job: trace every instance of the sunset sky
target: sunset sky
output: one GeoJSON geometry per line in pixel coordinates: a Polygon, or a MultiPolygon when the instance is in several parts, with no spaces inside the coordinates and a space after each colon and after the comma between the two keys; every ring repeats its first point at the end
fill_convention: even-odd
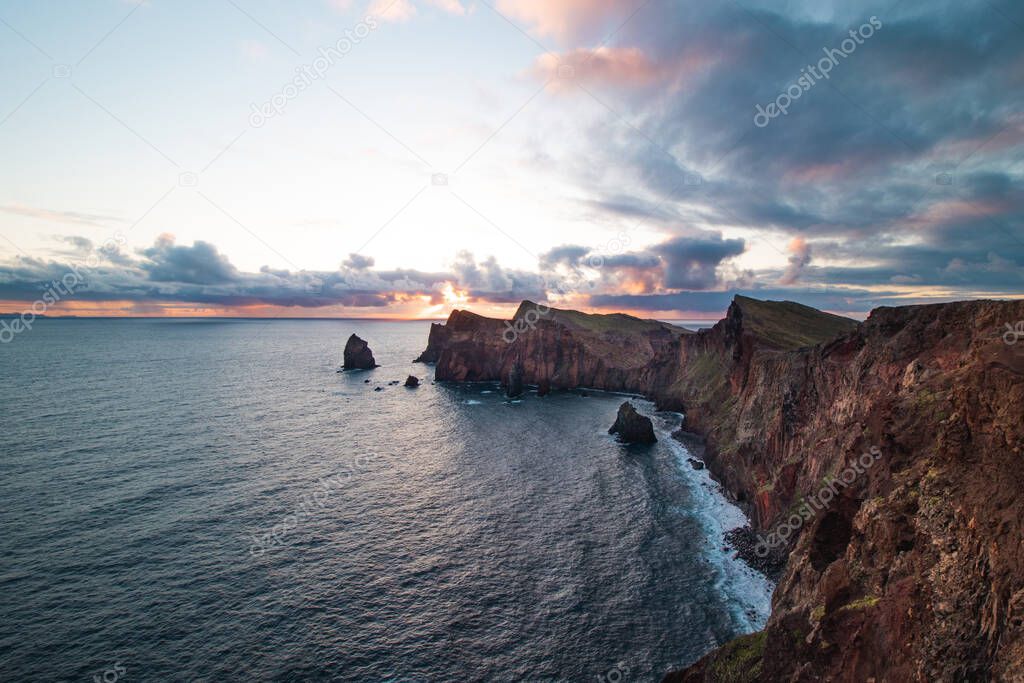
{"type": "Polygon", "coordinates": [[[757,298],[788,299],[858,317],[879,305],[1024,295],[1024,4],[1014,0],[916,2],[584,0],[89,0],[3,0],[0,17],[0,312],[21,312],[71,271],[76,284],[45,307],[47,314],[443,317],[456,306],[502,316],[525,297],[577,308],[664,318],[715,318],[737,291],[757,298]]]}

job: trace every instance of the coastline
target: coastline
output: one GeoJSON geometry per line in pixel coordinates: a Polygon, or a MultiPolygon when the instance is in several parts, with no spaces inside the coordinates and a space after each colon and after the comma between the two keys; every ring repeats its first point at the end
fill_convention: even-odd
{"type": "MultiPolygon", "coordinates": [[[[591,386],[652,400],[658,409],[683,412],[685,432],[701,436],[704,470],[750,518],[749,526],[739,519],[722,544],[743,560],[779,578],[770,618],[756,638],[736,640],[665,680],[712,680],[740,649],[751,647],[760,680],[786,680],[801,671],[823,679],[848,680],[884,677],[954,679],[966,671],[1008,672],[1020,663],[1018,624],[1000,615],[1024,613],[1024,573],[1016,555],[1000,549],[1019,546],[1021,529],[1000,523],[1008,509],[1020,512],[1018,454],[1024,451],[1019,405],[1024,396],[1024,355],[1001,337],[1008,320],[1024,320],[1024,301],[973,301],[877,308],[861,323],[792,302],[764,301],[736,295],[723,321],[692,334],[636,318],[551,309],[523,334],[510,341],[501,337],[504,322],[457,310],[445,325],[432,325],[423,359],[436,361],[436,376],[449,381],[488,379],[504,383],[515,370],[517,380],[556,391],[591,386]],[[788,528],[769,563],[758,562],[766,545],[756,533],[788,528]],[[945,547],[968,552],[948,559],[945,547]],[[874,465],[854,468],[869,453],[874,465]],[[802,502],[828,501],[812,510],[802,502]],[[979,564],[956,557],[981,557],[979,564]],[[981,469],[1000,475],[979,477],[981,469]]],[[[524,300],[514,321],[537,305],[524,300]]]]}
{"type": "Polygon", "coordinates": [[[721,578],[715,588],[726,598],[735,621],[743,627],[737,636],[761,630],[766,624],[771,612],[771,599],[777,584],[768,575],[753,566],[737,553],[729,541],[729,535],[733,530],[747,526],[751,523],[745,511],[735,503],[722,485],[713,477],[708,469],[695,469],[688,461],[694,454],[680,441],[673,436],[684,418],[683,414],[670,411],[659,411],[649,416],[655,421],[655,431],[673,454],[678,474],[687,484],[695,504],[691,512],[697,516],[704,531],[704,550],[707,557],[721,574],[721,578]],[[669,418],[680,423],[673,425],[665,425],[669,418]]]}

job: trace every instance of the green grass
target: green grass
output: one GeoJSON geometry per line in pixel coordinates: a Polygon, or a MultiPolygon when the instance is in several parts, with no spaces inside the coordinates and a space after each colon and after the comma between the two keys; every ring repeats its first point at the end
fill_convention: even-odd
{"type": "Polygon", "coordinates": [[[752,683],[760,677],[766,636],[765,631],[761,631],[734,639],[722,647],[710,668],[710,672],[713,680],[719,683],[752,683]]]}
{"type": "Polygon", "coordinates": [[[743,325],[746,330],[781,349],[789,350],[819,344],[836,338],[853,330],[858,323],[854,320],[828,313],[790,301],[763,301],[738,295],[733,300],[742,313],[743,325]]]}
{"type": "MultiPolygon", "coordinates": [[[[676,334],[692,334],[692,331],[655,320],[643,319],[621,313],[605,314],[589,314],[578,311],[549,308],[549,312],[540,318],[553,320],[569,327],[600,333],[610,332],[637,333],[660,330],[667,330],[676,334]]],[[[527,301],[522,301],[513,319],[522,318],[529,310],[537,308],[537,304],[527,301]]]]}
{"type": "Polygon", "coordinates": [[[845,605],[839,608],[839,611],[858,610],[873,607],[882,599],[876,596],[866,596],[845,605]]]}

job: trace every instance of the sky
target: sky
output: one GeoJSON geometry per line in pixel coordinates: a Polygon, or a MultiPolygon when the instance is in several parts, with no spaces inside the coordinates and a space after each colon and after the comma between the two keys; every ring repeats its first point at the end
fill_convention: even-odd
{"type": "Polygon", "coordinates": [[[665,319],[717,319],[735,294],[799,302],[857,318],[880,306],[1024,296],[1024,4],[1011,0],[832,2],[825,0],[301,0],[0,0],[0,311],[68,315],[442,318],[457,307],[507,317],[523,298],[590,311],[618,311],[665,319]]]}

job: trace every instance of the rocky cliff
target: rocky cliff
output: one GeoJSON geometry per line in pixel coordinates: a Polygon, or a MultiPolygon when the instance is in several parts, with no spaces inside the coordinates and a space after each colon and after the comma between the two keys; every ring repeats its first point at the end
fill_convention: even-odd
{"type": "Polygon", "coordinates": [[[555,389],[586,387],[644,393],[671,380],[676,364],[679,338],[690,331],[663,323],[617,314],[612,316],[594,315],[548,308],[524,301],[511,321],[490,319],[464,311],[454,311],[445,325],[432,324],[427,348],[417,360],[436,363],[435,379],[453,381],[500,381],[505,385],[514,367],[521,365],[523,383],[555,389]]]}
{"type": "Polygon", "coordinates": [[[448,325],[433,327],[425,360],[436,360],[438,380],[500,380],[518,362],[527,383],[564,387],[580,386],[645,393],[664,407],[685,411],[685,428],[705,438],[708,467],[747,509],[764,545],[789,550],[766,630],[729,642],[688,669],[668,675],[670,681],[911,681],[1024,680],[1024,395],[1024,340],[1012,345],[1002,338],[1007,325],[1024,319],[1024,302],[983,301],[878,309],[861,325],[796,304],[736,298],[726,317],[711,329],[694,334],[653,321],[550,310],[525,302],[511,322],[454,312],[448,325]]]}

